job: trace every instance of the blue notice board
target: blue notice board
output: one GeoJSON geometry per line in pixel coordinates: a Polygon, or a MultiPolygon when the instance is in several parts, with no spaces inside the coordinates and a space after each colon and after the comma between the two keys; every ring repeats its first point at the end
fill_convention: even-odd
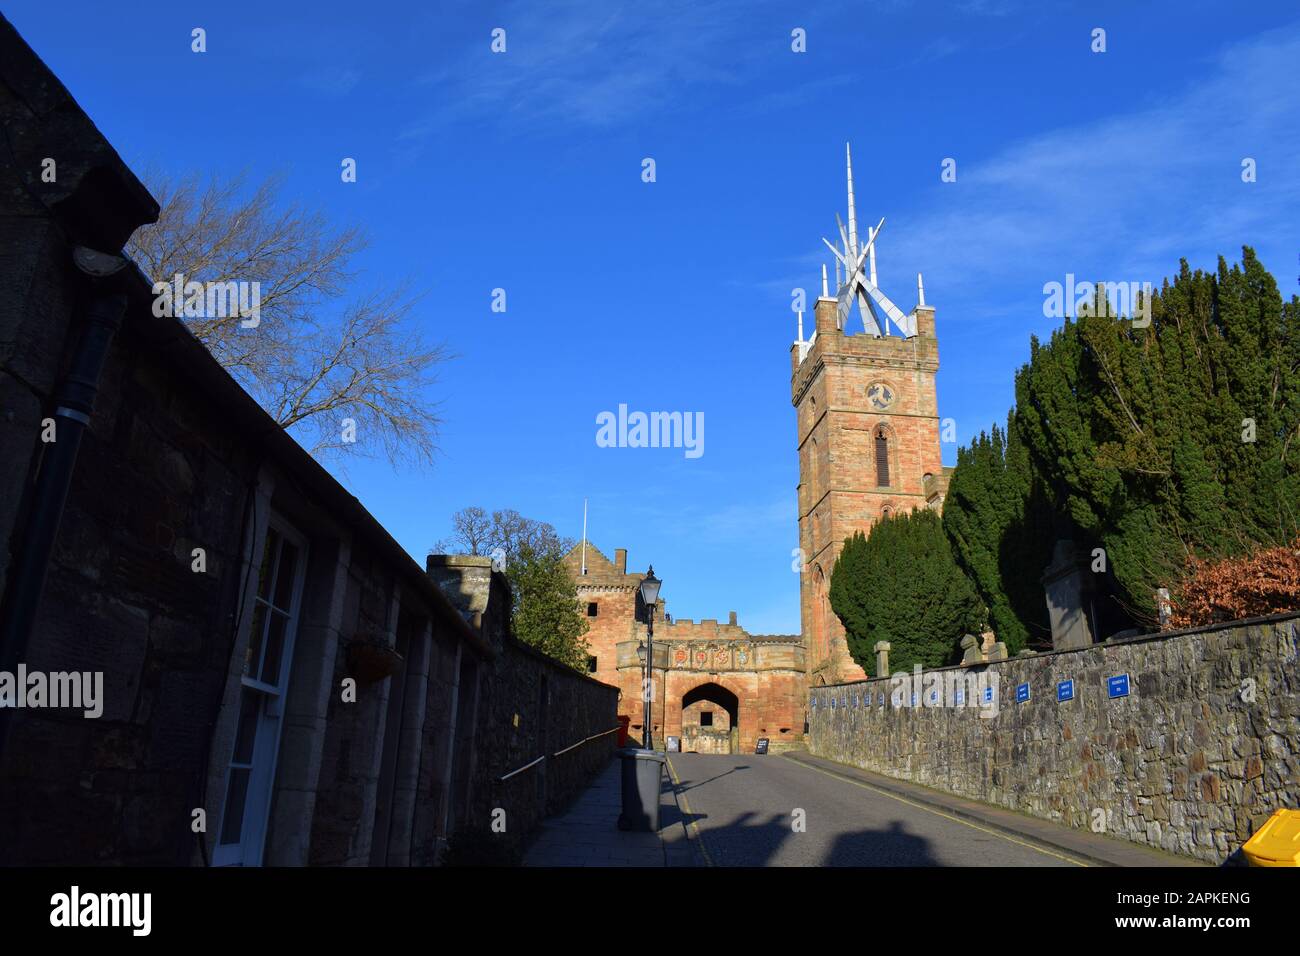
{"type": "Polygon", "coordinates": [[[1110,699],[1129,696],[1129,675],[1127,674],[1113,676],[1108,678],[1107,685],[1110,699]]]}
{"type": "Polygon", "coordinates": [[[983,695],[983,701],[986,703],[993,703],[994,697],[994,692],[992,686],[988,686],[984,688],[983,695]]]}
{"type": "Polygon", "coordinates": [[[1016,699],[1017,703],[1022,703],[1028,701],[1030,698],[1030,685],[1027,683],[1022,683],[1017,686],[1016,691],[1016,699]]]}
{"type": "Polygon", "coordinates": [[[1057,694],[1058,702],[1065,702],[1073,699],[1074,695],[1074,683],[1073,679],[1070,679],[1058,682],[1057,689],[1057,694]]]}

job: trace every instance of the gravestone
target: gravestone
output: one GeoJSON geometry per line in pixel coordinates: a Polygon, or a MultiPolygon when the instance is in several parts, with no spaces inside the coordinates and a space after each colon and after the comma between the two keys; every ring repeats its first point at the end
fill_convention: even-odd
{"type": "Polygon", "coordinates": [[[1088,598],[1091,589],[1088,566],[1081,558],[1073,541],[1061,539],[1056,542],[1051,562],[1041,577],[1049,612],[1054,650],[1068,650],[1086,647],[1094,643],[1087,617],[1088,598]]]}

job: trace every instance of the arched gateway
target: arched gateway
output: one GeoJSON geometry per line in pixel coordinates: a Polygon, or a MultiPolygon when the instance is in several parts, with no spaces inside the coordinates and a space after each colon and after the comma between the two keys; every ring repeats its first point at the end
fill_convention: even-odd
{"type": "MultiPolygon", "coordinates": [[[[768,738],[771,753],[801,745],[807,695],[804,679],[804,647],[801,635],[754,635],[739,625],[733,611],[726,621],[667,619],[662,595],[655,617],[650,735],[656,747],[665,747],[667,737],[677,737],[682,749],[716,753],[753,753],[758,738],[768,738]]],[[[626,550],[616,549],[612,562],[589,541],[575,547],[564,559],[576,583],[578,596],[588,621],[588,674],[598,680],[620,687],[619,713],[628,717],[633,739],[642,740],[645,708],[642,692],[645,666],[638,651],[646,639],[645,608],[639,604],[638,587],[644,573],[628,572],[626,550]]]]}
{"type": "Polygon", "coordinates": [[[681,697],[681,749],[685,752],[728,754],[736,752],[739,748],[740,716],[740,703],[737,695],[720,684],[710,681],[695,687],[681,697]]]}

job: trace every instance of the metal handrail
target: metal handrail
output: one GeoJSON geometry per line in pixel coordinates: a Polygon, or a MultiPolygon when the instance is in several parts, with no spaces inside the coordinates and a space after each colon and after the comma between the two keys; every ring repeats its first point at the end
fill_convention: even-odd
{"type": "MultiPolygon", "coordinates": [[[[592,735],[551,755],[552,757],[556,757],[575,749],[590,741],[607,735],[621,729],[621,724],[609,730],[592,735]]],[[[537,765],[548,758],[543,754],[529,763],[522,766],[498,778],[499,782],[503,782],[516,775],[537,765]]]]}
{"type": "Polygon", "coordinates": [[[531,762],[499,778],[500,782],[503,782],[511,777],[516,775],[540,763],[546,759],[546,755],[542,755],[531,762]]]}
{"type": "Polygon", "coordinates": [[[557,757],[586,743],[594,739],[608,735],[621,729],[621,725],[609,730],[592,735],[585,739],[551,755],[557,757]]]}

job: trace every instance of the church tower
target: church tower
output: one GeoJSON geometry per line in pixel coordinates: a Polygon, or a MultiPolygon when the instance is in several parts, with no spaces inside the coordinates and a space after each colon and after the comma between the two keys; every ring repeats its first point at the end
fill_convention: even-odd
{"type": "Polygon", "coordinates": [[[866,243],[859,243],[850,156],[847,145],[848,224],[839,223],[840,246],[823,240],[836,258],[837,286],[842,271],[844,281],[832,298],[823,265],[822,292],[815,305],[813,334],[805,341],[801,312],[797,340],[792,347],[792,401],[796,411],[800,479],[798,489],[802,631],[810,686],[862,678],[865,672],[851,659],[843,626],[829,604],[831,573],[845,540],[856,531],[867,532],[883,515],[923,507],[941,508],[948,477],[942,465],[935,381],[939,363],[934,308],[925,304],[921,275],[917,276],[918,304],[910,314],[903,314],[877,286],[875,251],[885,220],[868,229],[866,243]],[[855,302],[863,330],[850,329],[855,302]]]}

